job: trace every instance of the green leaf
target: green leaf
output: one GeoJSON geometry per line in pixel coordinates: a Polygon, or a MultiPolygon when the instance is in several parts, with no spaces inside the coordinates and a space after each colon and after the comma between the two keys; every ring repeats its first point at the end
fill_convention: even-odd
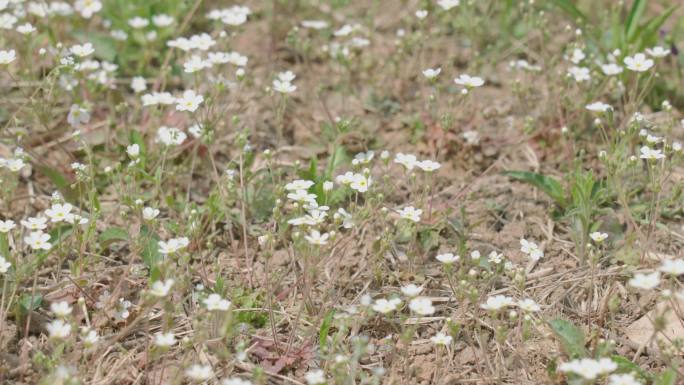
{"type": "Polygon", "coordinates": [[[22,313],[25,314],[31,311],[37,310],[41,305],[44,298],[40,295],[31,296],[30,294],[23,294],[19,302],[22,313]]]}
{"type": "Polygon", "coordinates": [[[125,229],[118,227],[110,227],[100,234],[99,238],[99,242],[101,243],[103,247],[107,247],[111,244],[117,241],[128,241],[128,233],[125,229]]]}
{"type": "Polygon", "coordinates": [[[638,29],[639,21],[645,9],[647,1],[643,0],[634,0],[629,14],[625,24],[625,30],[624,32],[628,42],[632,42],[638,29]]]}
{"type": "Polygon", "coordinates": [[[645,23],[645,25],[638,29],[641,43],[640,49],[646,48],[648,45],[653,44],[657,41],[658,37],[658,32],[667,19],[671,18],[670,17],[679,6],[673,5],[658,16],[655,16],[645,23]]]}
{"type": "Polygon", "coordinates": [[[628,359],[622,356],[618,355],[613,355],[611,358],[613,362],[617,364],[618,368],[617,371],[620,373],[634,373],[638,376],[644,380],[649,382],[653,380],[653,375],[628,359]]]}
{"type": "Polygon", "coordinates": [[[674,369],[670,368],[669,368],[664,371],[658,377],[654,382],[654,385],[675,385],[676,383],[677,377],[677,373],[674,369]]]}
{"type": "Polygon", "coordinates": [[[10,254],[8,238],[6,233],[0,233],[0,256],[4,258],[13,262],[10,258],[10,254]]]}
{"type": "Polygon", "coordinates": [[[585,337],[583,331],[569,321],[562,319],[556,319],[549,322],[549,324],[560,341],[562,349],[571,357],[586,357],[588,354],[585,348],[585,337]]]}
{"type": "Polygon", "coordinates": [[[538,173],[522,171],[508,171],[503,173],[503,174],[519,181],[528,183],[540,189],[556,202],[555,203],[564,208],[567,206],[566,198],[564,190],[561,184],[555,179],[538,173]]]}
{"type": "Polygon", "coordinates": [[[327,345],[327,338],[332,322],[334,314],[334,310],[330,310],[326,315],[321,324],[319,331],[319,343],[322,349],[327,345]]]}
{"type": "Polygon", "coordinates": [[[584,21],[588,18],[577,8],[571,0],[552,0],[551,2],[560,8],[564,11],[574,19],[584,21]]]}
{"type": "Polygon", "coordinates": [[[86,32],[78,32],[74,34],[79,41],[86,42],[91,42],[95,51],[94,55],[100,59],[111,62],[115,61],[117,53],[115,40],[111,37],[102,33],[95,33],[91,31],[86,32]]]}
{"type": "Polygon", "coordinates": [[[141,234],[142,250],[141,254],[144,264],[150,268],[156,265],[161,259],[161,255],[159,252],[159,247],[158,243],[160,239],[157,234],[151,231],[146,225],[141,228],[141,234]]]}

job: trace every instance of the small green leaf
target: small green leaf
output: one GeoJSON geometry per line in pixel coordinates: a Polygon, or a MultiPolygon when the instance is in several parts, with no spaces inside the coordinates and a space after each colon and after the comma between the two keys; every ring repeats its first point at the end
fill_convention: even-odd
{"type": "Polygon", "coordinates": [[[668,368],[662,372],[654,382],[654,385],[675,385],[676,383],[677,377],[677,373],[674,369],[670,368],[668,368]]]}
{"type": "Polygon", "coordinates": [[[118,227],[111,227],[106,230],[99,235],[99,240],[103,247],[107,247],[111,244],[118,241],[128,241],[128,233],[125,229],[118,227]]]}
{"type": "Polygon", "coordinates": [[[620,373],[634,373],[641,378],[646,381],[652,381],[653,375],[628,359],[619,355],[613,355],[611,358],[613,362],[617,364],[618,368],[617,371],[620,373]]]}
{"type": "Polygon", "coordinates": [[[334,314],[334,310],[330,310],[326,315],[321,324],[319,331],[319,343],[322,349],[327,345],[327,338],[332,322],[334,314]]]}
{"type": "Polygon", "coordinates": [[[562,319],[556,319],[549,322],[549,324],[560,341],[561,346],[566,353],[567,354],[572,357],[586,357],[588,353],[585,348],[585,337],[583,331],[569,321],[562,319]]]}
{"type": "Polygon", "coordinates": [[[145,265],[151,268],[157,264],[161,259],[161,255],[159,252],[159,247],[158,243],[160,239],[159,238],[156,233],[152,232],[146,225],[141,228],[141,240],[142,250],[141,254],[143,261],[145,265]]]}
{"type": "Polygon", "coordinates": [[[37,310],[41,305],[43,300],[43,296],[39,295],[32,296],[28,294],[23,294],[19,302],[21,311],[25,314],[31,311],[37,310]]]}
{"type": "Polygon", "coordinates": [[[508,171],[503,173],[503,174],[519,181],[525,182],[534,186],[540,189],[556,202],[555,203],[564,208],[567,206],[565,193],[561,184],[554,178],[533,172],[521,171],[508,171]]]}

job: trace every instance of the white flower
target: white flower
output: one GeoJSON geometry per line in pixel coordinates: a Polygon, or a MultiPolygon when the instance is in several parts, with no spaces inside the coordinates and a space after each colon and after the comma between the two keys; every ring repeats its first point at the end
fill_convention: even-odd
{"type": "Polygon", "coordinates": [[[430,338],[431,342],[432,342],[437,345],[447,346],[451,344],[453,339],[451,335],[447,335],[444,333],[440,332],[430,338]]]}
{"type": "Polygon", "coordinates": [[[231,305],[231,302],[227,300],[222,298],[219,294],[213,293],[206,298],[202,301],[205,305],[209,311],[228,311],[231,305]]]}
{"type": "Polygon", "coordinates": [[[0,220],[0,233],[7,233],[16,227],[16,225],[14,221],[7,219],[9,220],[0,220]]]}
{"type": "Polygon", "coordinates": [[[445,264],[451,264],[456,262],[460,260],[460,256],[456,255],[452,253],[443,253],[445,254],[440,254],[436,256],[436,259],[441,262],[445,264]]]}
{"type": "Polygon", "coordinates": [[[71,325],[67,323],[61,319],[57,319],[47,324],[46,327],[50,338],[60,339],[64,339],[68,337],[71,331],[71,325]]]}
{"type": "Polygon", "coordinates": [[[334,187],[334,183],[331,181],[325,181],[322,186],[323,187],[323,191],[327,192],[332,191],[334,187]]]}
{"type": "Polygon", "coordinates": [[[429,298],[423,297],[413,298],[409,303],[409,309],[417,314],[425,316],[434,314],[436,310],[434,306],[433,307],[432,302],[429,298]]]}
{"type": "Polygon", "coordinates": [[[273,89],[278,92],[280,93],[284,93],[285,94],[294,92],[297,88],[297,87],[289,82],[283,81],[279,79],[275,79],[273,82],[273,89]]]}
{"type": "Polygon", "coordinates": [[[179,129],[174,127],[169,127],[163,126],[158,129],[157,135],[157,141],[162,143],[167,146],[174,145],[179,145],[183,143],[187,138],[187,134],[179,129]]]}
{"type": "Polygon", "coordinates": [[[601,65],[601,68],[604,74],[608,76],[611,76],[619,74],[623,72],[623,68],[620,66],[614,63],[611,63],[607,64],[601,65]]]}
{"type": "Polygon", "coordinates": [[[654,65],[654,61],[652,59],[648,59],[643,53],[638,53],[633,56],[628,56],[624,58],[624,62],[627,68],[632,71],[639,72],[644,72],[650,69],[654,65]]]}
{"type": "Polygon", "coordinates": [[[342,227],[346,229],[351,229],[354,225],[352,216],[347,211],[342,208],[338,208],[338,210],[334,215],[334,219],[338,220],[342,218],[342,227]]]}
{"type": "Polygon", "coordinates": [[[128,25],[135,29],[139,29],[147,27],[149,24],[149,20],[146,19],[141,17],[136,16],[128,20],[128,25]]]}
{"type": "Polygon", "coordinates": [[[172,254],[177,252],[183,249],[189,245],[189,239],[186,237],[182,237],[178,238],[174,238],[167,241],[159,241],[158,244],[159,248],[159,252],[165,255],[172,254]]]}
{"type": "Polygon", "coordinates": [[[438,0],[437,2],[439,6],[443,9],[448,11],[449,10],[455,7],[460,5],[460,0],[438,0]]]}
{"type": "Polygon", "coordinates": [[[212,62],[207,60],[202,59],[201,56],[193,55],[190,59],[184,63],[184,72],[188,73],[192,73],[203,70],[203,69],[208,68],[212,66],[212,62]]]}
{"type": "Polygon", "coordinates": [[[132,78],[130,87],[135,91],[133,92],[139,93],[145,91],[147,88],[146,81],[144,77],[138,76],[133,78],[132,78]]]}
{"type": "Polygon", "coordinates": [[[102,8],[102,3],[98,0],[77,0],[74,4],[74,9],[81,14],[81,16],[87,19],[92,17],[93,14],[99,12],[102,8]]]}
{"type": "Polygon", "coordinates": [[[394,162],[403,165],[407,170],[411,170],[416,166],[417,162],[416,156],[412,154],[408,154],[398,153],[395,156],[394,162]]]}
{"type": "Polygon", "coordinates": [[[562,372],[570,372],[588,380],[594,380],[600,375],[609,373],[617,369],[617,365],[611,360],[607,358],[603,358],[596,360],[589,358],[582,359],[577,359],[569,362],[561,363],[558,368],[562,372]]]}
{"type": "Polygon", "coordinates": [[[349,183],[350,188],[361,193],[366,192],[371,184],[371,179],[369,176],[368,178],[362,174],[355,174],[350,184],[349,183]]]}
{"type": "Polygon", "coordinates": [[[576,82],[580,82],[587,81],[591,79],[590,72],[589,68],[573,66],[568,69],[568,74],[573,77],[576,82]]]}
{"type": "Polygon", "coordinates": [[[12,62],[16,59],[16,54],[15,50],[0,50],[0,65],[6,65],[12,62]]]}
{"type": "Polygon", "coordinates": [[[34,250],[50,250],[52,246],[50,242],[50,235],[42,232],[43,231],[36,231],[31,233],[24,238],[24,242],[28,245],[34,250]]]}
{"type": "Polygon", "coordinates": [[[221,385],[252,385],[251,381],[242,379],[237,377],[232,377],[234,378],[230,378],[222,380],[221,385]]]}
{"type": "Polygon", "coordinates": [[[68,50],[74,55],[80,57],[85,57],[90,55],[95,52],[92,43],[86,43],[82,45],[74,45],[68,50]]]}
{"type": "Polygon", "coordinates": [[[522,300],[519,300],[517,304],[520,309],[526,312],[537,312],[541,310],[540,306],[533,300],[531,299],[526,299],[522,300]]]}
{"type": "Polygon", "coordinates": [[[210,365],[204,365],[194,364],[185,370],[185,375],[189,378],[194,381],[205,381],[209,379],[213,376],[213,371],[210,365]]]}
{"type": "Polygon", "coordinates": [[[56,316],[60,318],[64,318],[71,314],[72,310],[72,308],[69,304],[69,303],[65,301],[60,301],[62,302],[54,302],[50,305],[50,309],[52,313],[56,316]]]}
{"type": "Polygon", "coordinates": [[[664,259],[661,266],[659,268],[660,271],[664,273],[669,274],[676,276],[684,274],[684,260],[680,259],[664,259]]]}
{"type": "Polygon", "coordinates": [[[77,128],[82,124],[90,122],[90,114],[88,110],[76,104],[73,104],[70,109],[69,113],[67,117],[67,121],[72,127],[77,128]]]}
{"type": "Polygon", "coordinates": [[[543,251],[539,247],[536,243],[528,241],[525,239],[521,239],[520,242],[522,252],[528,255],[531,259],[535,261],[541,259],[544,255],[543,251]]]}
{"type": "Polygon", "coordinates": [[[597,112],[605,112],[611,110],[612,110],[612,106],[608,104],[601,102],[595,102],[585,106],[586,109],[590,111],[597,112]]]}
{"type": "Polygon", "coordinates": [[[128,145],[126,149],[127,153],[130,158],[134,159],[138,157],[140,153],[140,146],[137,144],[130,144],[132,145],[128,145]]]}
{"type": "Polygon", "coordinates": [[[416,166],[422,170],[426,172],[432,172],[438,170],[441,166],[441,164],[437,162],[430,160],[424,160],[416,163],[416,166]]]}
{"type": "Polygon", "coordinates": [[[86,346],[92,346],[99,342],[100,338],[96,331],[94,330],[89,329],[85,329],[83,334],[81,338],[86,346]]]}
{"type": "Polygon", "coordinates": [[[415,15],[417,18],[422,20],[428,16],[428,11],[423,9],[419,10],[418,9],[415,13],[415,15]]]}
{"type": "Polygon", "coordinates": [[[288,193],[287,196],[288,199],[298,202],[311,203],[316,201],[316,196],[317,195],[308,193],[306,190],[297,190],[293,193],[288,193]]]}
{"type": "Polygon", "coordinates": [[[422,73],[424,77],[431,80],[436,78],[441,72],[441,68],[439,68],[433,69],[430,68],[423,70],[422,73]]]}
{"type": "Polygon", "coordinates": [[[652,149],[647,146],[642,146],[640,150],[641,155],[640,156],[641,159],[654,160],[659,160],[665,158],[665,156],[662,152],[662,150],[656,149],[652,149]]]}
{"type": "Polygon", "coordinates": [[[159,347],[166,348],[175,345],[176,341],[175,335],[171,332],[164,333],[160,332],[156,332],[154,336],[154,344],[159,347]]]}
{"type": "Polygon", "coordinates": [[[24,160],[20,158],[17,158],[13,159],[9,159],[4,161],[4,164],[0,162],[0,167],[4,165],[4,166],[12,172],[17,172],[21,170],[25,165],[24,160]]]}
{"type": "Polygon", "coordinates": [[[666,56],[670,54],[671,51],[661,46],[656,46],[652,48],[648,48],[645,50],[647,54],[655,58],[661,58],[666,56]]]}
{"type": "Polygon", "coordinates": [[[159,214],[161,210],[151,207],[144,207],[142,213],[143,219],[148,220],[152,220],[156,218],[159,214]]]}
{"type": "Polygon", "coordinates": [[[149,293],[153,296],[161,298],[167,296],[171,288],[175,282],[173,279],[167,279],[165,280],[159,280],[154,282],[150,288],[149,293]]]}
{"type": "Polygon", "coordinates": [[[0,273],[4,274],[7,273],[7,272],[11,266],[11,263],[6,260],[3,256],[0,256],[0,273]]]}
{"type": "Polygon", "coordinates": [[[589,234],[591,239],[595,241],[593,242],[600,243],[607,239],[609,234],[600,232],[596,231],[598,232],[593,232],[589,234]]]}
{"type": "Polygon", "coordinates": [[[400,215],[400,218],[404,219],[409,220],[416,223],[420,221],[420,217],[423,211],[422,209],[417,209],[412,206],[408,206],[396,211],[400,215]]]}
{"type": "Polygon", "coordinates": [[[401,304],[401,299],[395,298],[389,300],[380,298],[374,301],[372,306],[372,310],[379,313],[386,314],[396,310],[399,304],[401,304]]]}
{"type": "Polygon", "coordinates": [[[72,215],[74,215],[69,212],[73,209],[72,204],[67,203],[63,204],[53,204],[50,208],[45,211],[45,213],[51,220],[51,222],[60,222],[65,221],[72,215]]]}
{"type": "Polygon", "coordinates": [[[469,75],[465,74],[461,74],[459,77],[454,79],[454,83],[460,85],[464,86],[468,88],[474,88],[482,86],[485,82],[483,78],[477,77],[472,77],[469,75]]]}
{"type": "Polygon", "coordinates": [[[194,90],[185,90],[182,97],[177,99],[176,102],[178,103],[176,106],[176,110],[181,111],[186,111],[195,112],[198,108],[200,104],[204,101],[204,96],[196,94],[194,90]]]}
{"type": "Polygon", "coordinates": [[[321,234],[318,230],[311,230],[310,234],[303,237],[311,244],[320,246],[322,245],[326,245],[330,236],[328,233],[321,234]]]}
{"type": "Polygon", "coordinates": [[[347,24],[345,25],[339,29],[333,32],[333,35],[337,37],[341,37],[346,36],[350,34],[355,30],[359,28],[358,27],[347,24]]]}
{"type": "Polygon", "coordinates": [[[315,184],[315,182],[308,180],[304,180],[298,179],[300,180],[295,180],[286,184],[285,189],[290,191],[295,190],[307,190],[315,184]]]}
{"type": "Polygon", "coordinates": [[[660,281],[660,273],[657,271],[649,274],[636,273],[628,282],[628,285],[638,289],[649,290],[653,289],[659,285],[660,281]]]}
{"type": "Polygon", "coordinates": [[[307,28],[319,30],[323,29],[328,28],[329,25],[328,22],[321,20],[303,20],[301,23],[302,27],[307,28]]]}
{"type": "Polygon", "coordinates": [[[575,64],[578,64],[585,59],[586,55],[585,54],[581,49],[577,48],[575,48],[572,53],[571,58],[570,56],[570,61],[575,64]]]}
{"type": "Polygon", "coordinates": [[[409,284],[400,288],[403,294],[409,297],[414,297],[418,295],[422,292],[423,288],[414,284],[409,284]]]}
{"type": "Polygon", "coordinates": [[[47,226],[47,218],[43,217],[30,217],[25,220],[21,220],[21,225],[30,230],[43,230],[48,227],[47,226]]]}
{"type": "Polygon", "coordinates": [[[511,306],[515,304],[513,298],[503,295],[492,296],[488,297],[486,303],[480,305],[481,308],[485,310],[497,311],[505,307],[511,306]]]}
{"type": "Polygon", "coordinates": [[[317,369],[307,372],[304,376],[306,381],[308,385],[318,385],[323,384],[326,382],[326,378],[324,373],[323,370],[317,369]]]}
{"type": "Polygon", "coordinates": [[[152,21],[154,25],[161,28],[169,26],[175,22],[174,18],[166,14],[158,14],[160,15],[156,15],[152,16],[152,21]]]}

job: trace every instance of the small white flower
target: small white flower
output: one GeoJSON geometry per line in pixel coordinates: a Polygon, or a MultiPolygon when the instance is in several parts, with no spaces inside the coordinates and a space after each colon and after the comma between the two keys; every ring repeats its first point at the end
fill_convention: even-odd
{"type": "Polygon", "coordinates": [[[45,213],[51,220],[51,222],[58,222],[67,221],[68,218],[74,214],[70,213],[73,207],[72,205],[68,203],[62,204],[53,204],[50,208],[45,211],[45,213]]]}
{"type": "Polygon", "coordinates": [[[50,309],[52,313],[56,316],[60,318],[64,318],[71,314],[72,310],[72,308],[67,301],[61,301],[59,302],[54,302],[50,305],[50,309]]]}
{"type": "Polygon", "coordinates": [[[654,160],[659,160],[665,158],[665,156],[662,152],[662,150],[656,149],[651,149],[650,147],[646,146],[642,146],[640,150],[641,155],[640,156],[641,159],[654,160]]]}
{"type": "Polygon", "coordinates": [[[164,280],[159,280],[154,282],[151,287],[149,291],[150,294],[156,297],[162,298],[168,295],[172,286],[176,282],[172,279],[168,279],[164,280]]]}
{"type": "Polygon", "coordinates": [[[189,245],[189,239],[186,237],[181,237],[177,238],[173,238],[168,241],[159,241],[158,244],[159,248],[159,252],[165,255],[172,254],[177,252],[183,249],[189,245]]]}
{"type": "Polygon", "coordinates": [[[175,335],[171,332],[164,333],[160,332],[154,334],[154,344],[159,347],[163,348],[167,348],[176,344],[176,340],[175,335]]]}
{"type": "Polygon", "coordinates": [[[417,164],[417,160],[415,155],[411,154],[396,153],[395,157],[394,162],[402,165],[408,170],[412,170],[417,164]]]}
{"type": "Polygon", "coordinates": [[[36,231],[31,233],[24,238],[24,242],[28,245],[34,250],[50,250],[52,246],[50,242],[50,235],[42,232],[43,231],[36,231]]]}
{"type": "Polygon", "coordinates": [[[0,65],[6,65],[16,60],[16,54],[15,50],[0,50],[0,65]]]}
{"type": "Polygon", "coordinates": [[[186,111],[195,112],[198,108],[200,104],[204,101],[204,97],[202,95],[196,94],[194,90],[185,90],[182,97],[176,100],[176,110],[181,111],[186,111]]]}
{"type": "Polygon", "coordinates": [[[591,239],[595,241],[593,242],[600,243],[607,239],[609,234],[600,232],[596,231],[598,232],[593,232],[589,234],[591,239]]]}
{"type": "Polygon", "coordinates": [[[9,220],[0,220],[0,233],[7,233],[16,227],[16,225],[14,221],[7,219],[9,220]]]}
{"type": "Polygon", "coordinates": [[[9,262],[2,256],[0,256],[0,273],[5,274],[9,269],[12,266],[10,262],[9,262]]]}
{"type": "Polygon", "coordinates": [[[142,213],[143,219],[148,220],[152,220],[156,218],[159,214],[160,210],[155,208],[149,207],[144,207],[142,213]]]}
{"type": "Polygon", "coordinates": [[[418,9],[415,13],[415,16],[419,19],[425,19],[428,15],[428,11],[423,9],[419,10],[418,9]]]}
{"type": "Polygon", "coordinates": [[[67,323],[61,319],[57,319],[47,324],[46,327],[50,338],[59,339],[65,339],[69,337],[71,330],[71,325],[67,323]]]}
{"type": "Polygon", "coordinates": [[[134,92],[139,93],[145,91],[147,88],[146,81],[144,77],[138,76],[133,78],[132,78],[130,87],[134,92]]]}
{"type": "Polygon", "coordinates": [[[583,67],[573,66],[568,69],[568,74],[573,77],[576,82],[582,82],[587,81],[591,79],[590,72],[589,68],[583,67]]]}
{"type": "Polygon", "coordinates": [[[205,381],[210,379],[214,374],[211,366],[207,365],[194,364],[185,370],[185,375],[189,378],[194,381],[205,381]]]}
{"type": "Polygon", "coordinates": [[[645,50],[647,54],[655,58],[661,58],[669,55],[671,51],[661,46],[656,46],[652,48],[648,48],[645,50]]]}
{"type": "Polygon", "coordinates": [[[324,384],[326,381],[325,373],[322,371],[324,370],[317,369],[307,372],[304,376],[306,381],[308,385],[317,385],[324,384]]]}
{"type": "Polygon", "coordinates": [[[139,156],[140,152],[140,147],[139,145],[134,143],[135,144],[128,145],[126,149],[127,153],[130,158],[135,159],[139,156]]]}
{"type": "Polygon", "coordinates": [[[273,82],[273,89],[278,92],[281,93],[285,94],[294,92],[297,88],[297,87],[289,82],[280,80],[281,79],[275,79],[273,82]]]}
{"type": "Polygon", "coordinates": [[[430,338],[431,342],[432,342],[437,345],[447,346],[451,344],[453,339],[452,336],[448,335],[444,333],[440,332],[430,338]]]}
{"type": "Polygon", "coordinates": [[[232,377],[234,378],[223,379],[221,383],[221,385],[252,385],[252,381],[242,379],[237,377],[232,377]]]}
{"type": "Polygon", "coordinates": [[[400,288],[403,294],[409,297],[414,297],[418,295],[422,292],[423,288],[414,284],[409,284],[400,288]]]}
{"type": "Polygon", "coordinates": [[[583,61],[586,57],[585,53],[580,49],[579,48],[575,48],[572,53],[571,58],[570,56],[570,61],[575,64],[578,64],[583,61]]]}
{"type": "Polygon", "coordinates": [[[430,80],[435,79],[441,72],[441,68],[439,68],[433,69],[430,68],[423,70],[422,73],[424,77],[430,80]]]}
{"type": "Polygon", "coordinates": [[[477,77],[472,77],[469,75],[465,74],[461,74],[459,77],[454,79],[454,83],[461,85],[467,88],[474,88],[482,86],[485,82],[483,78],[477,77]]]}
{"type": "Polygon", "coordinates": [[[315,184],[315,182],[308,180],[303,180],[299,179],[301,180],[295,180],[286,184],[285,189],[290,191],[297,190],[307,190],[315,184]]]}
{"type": "Polygon", "coordinates": [[[480,305],[481,308],[485,310],[497,311],[501,309],[515,304],[514,300],[510,297],[503,295],[492,296],[488,297],[486,303],[480,305]]]}
{"type": "Polygon", "coordinates": [[[436,310],[434,306],[433,307],[432,302],[429,298],[423,297],[413,298],[409,303],[409,309],[417,314],[421,315],[426,316],[434,314],[436,310]]]}
{"type": "Polygon", "coordinates": [[[652,59],[648,59],[643,53],[638,53],[633,56],[628,56],[624,58],[624,62],[627,68],[632,71],[639,72],[643,72],[647,71],[654,65],[654,61],[652,59]]]}
{"type": "Polygon", "coordinates": [[[437,2],[439,6],[443,9],[447,11],[455,7],[460,5],[460,0],[438,0],[437,2]]]}
{"type": "Polygon", "coordinates": [[[85,329],[83,334],[81,337],[83,341],[86,346],[92,346],[99,342],[100,338],[100,337],[95,330],[89,329],[85,329]]]}
{"type": "Polygon", "coordinates": [[[161,28],[170,26],[175,22],[174,18],[166,14],[158,14],[160,15],[156,15],[152,16],[152,21],[154,25],[161,28]]]}
{"type": "Polygon", "coordinates": [[[456,255],[452,253],[443,253],[445,254],[440,254],[436,256],[436,259],[441,262],[445,264],[452,264],[460,260],[460,256],[456,255]]]}
{"type": "Polygon", "coordinates": [[[420,222],[420,218],[423,211],[422,209],[417,209],[412,206],[408,206],[396,211],[399,214],[400,218],[408,220],[416,223],[420,222]]]}
{"type": "Polygon", "coordinates": [[[597,112],[606,112],[610,110],[612,110],[612,106],[608,104],[601,102],[595,102],[585,106],[586,109],[590,111],[597,112]]]}
{"type": "Polygon", "coordinates": [[[680,259],[664,259],[659,269],[663,273],[672,275],[677,276],[684,274],[684,260],[680,259]]]}
{"type": "Polygon", "coordinates": [[[326,245],[330,236],[330,234],[326,233],[322,234],[317,230],[312,230],[309,234],[304,236],[304,237],[310,244],[319,246],[326,245]]]}
{"type": "Polygon", "coordinates": [[[183,143],[187,138],[187,134],[179,129],[174,127],[169,127],[163,126],[158,129],[157,135],[157,141],[163,144],[168,146],[175,145],[179,145],[183,143]]]}
{"type": "Polygon", "coordinates": [[[74,55],[80,57],[85,57],[90,55],[94,53],[95,51],[93,46],[92,43],[86,43],[82,45],[74,45],[68,50],[74,55]]]}
{"type": "Polygon", "coordinates": [[[372,306],[372,310],[379,313],[386,314],[396,310],[398,306],[402,301],[397,298],[391,299],[389,300],[380,298],[382,299],[376,299],[372,306]]]}
{"type": "Polygon", "coordinates": [[[601,68],[604,74],[608,76],[612,76],[617,75],[623,72],[623,68],[620,66],[614,63],[611,63],[607,64],[601,65],[601,68]]]}
{"type": "Polygon", "coordinates": [[[90,114],[88,110],[78,105],[75,104],[71,106],[69,113],[67,117],[67,121],[72,127],[76,128],[90,121],[90,114]]]}
{"type": "Polygon", "coordinates": [[[635,378],[632,374],[626,373],[628,374],[613,374],[608,377],[608,385],[642,385],[642,383],[635,378]]]}
{"type": "Polygon", "coordinates": [[[525,312],[537,312],[541,310],[541,308],[534,300],[530,299],[526,299],[522,300],[519,300],[517,304],[519,308],[525,312]]]}
{"type": "Polygon", "coordinates": [[[141,17],[136,16],[128,20],[128,25],[135,29],[141,29],[147,27],[149,24],[149,20],[146,19],[141,17]]]}
{"type": "Polygon", "coordinates": [[[323,29],[328,28],[329,25],[328,22],[321,20],[303,20],[301,23],[302,27],[307,28],[319,30],[323,29]]]}
{"type": "Polygon", "coordinates": [[[206,306],[209,311],[228,311],[231,305],[231,302],[223,298],[219,294],[213,293],[203,300],[204,305],[206,306]]]}
{"type": "Polygon", "coordinates": [[[528,255],[531,259],[535,261],[541,259],[544,255],[543,251],[539,247],[536,243],[528,241],[525,239],[521,239],[520,242],[522,252],[528,255]]]}
{"type": "Polygon", "coordinates": [[[638,289],[649,290],[653,289],[660,284],[660,273],[658,271],[648,274],[637,273],[628,281],[628,285],[638,289]]]}
{"type": "Polygon", "coordinates": [[[433,172],[441,168],[441,164],[437,162],[430,160],[424,160],[416,163],[416,166],[422,170],[426,172],[433,172]]]}

